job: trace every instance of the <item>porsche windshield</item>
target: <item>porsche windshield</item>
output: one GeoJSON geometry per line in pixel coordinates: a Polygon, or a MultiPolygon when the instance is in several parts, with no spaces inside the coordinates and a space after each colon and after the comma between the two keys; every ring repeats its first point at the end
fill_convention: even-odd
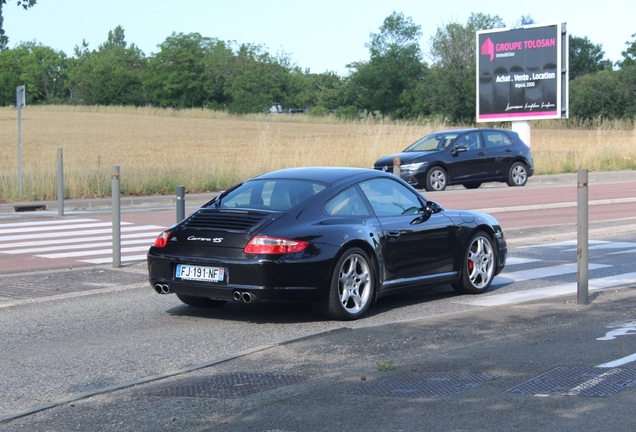
{"type": "Polygon", "coordinates": [[[404,150],[404,152],[436,151],[441,151],[448,147],[455,139],[460,134],[454,133],[444,133],[440,134],[436,134],[428,135],[422,138],[404,150]]]}

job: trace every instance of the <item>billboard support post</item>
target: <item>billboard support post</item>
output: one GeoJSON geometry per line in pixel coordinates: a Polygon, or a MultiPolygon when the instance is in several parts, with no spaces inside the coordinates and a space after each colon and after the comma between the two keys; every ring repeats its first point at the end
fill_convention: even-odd
{"type": "Polygon", "coordinates": [[[518,120],[516,121],[512,121],[511,126],[511,130],[517,133],[523,142],[531,148],[531,129],[530,122],[525,120],[518,120]]]}

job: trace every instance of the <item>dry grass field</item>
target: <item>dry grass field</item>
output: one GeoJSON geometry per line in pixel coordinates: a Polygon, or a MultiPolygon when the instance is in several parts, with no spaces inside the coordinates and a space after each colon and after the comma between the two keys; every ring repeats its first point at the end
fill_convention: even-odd
{"type": "MultiPolygon", "coordinates": [[[[399,122],[367,122],[345,123],[332,118],[311,118],[306,116],[260,115],[238,117],[205,110],[170,110],[147,108],[44,106],[31,106],[22,111],[22,161],[23,200],[55,199],[57,195],[57,148],[63,148],[65,195],[69,198],[109,196],[111,168],[120,166],[122,194],[173,194],[177,185],[185,185],[188,191],[197,192],[224,189],[240,180],[278,168],[299,166],[330,165],[369,167],[381,156],[401,150],[420,137],[449,126],[399,122]]],[[[631,124],[615,124],[601,128],[567,129],[559,122],[545,122],[532,127],[532,146],[537,174],[572,172],[581,167],[593,171],[632,169],[636,168],[636,133],[631,124]]],[[[17,110],[6,106],[0,110],[0,200],[13,201],[18,200],[17,110]]]]}

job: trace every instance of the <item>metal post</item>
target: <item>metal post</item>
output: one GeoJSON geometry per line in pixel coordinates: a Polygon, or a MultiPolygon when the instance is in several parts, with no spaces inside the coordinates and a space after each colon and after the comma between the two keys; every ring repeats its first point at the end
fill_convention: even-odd
{"type": "Polygon", "coordinates": [[[117,268],[121,267],[121,225],[120,202],[120,171],[119,166],[113,166],[111,174],[112,192],[112,234],[113,256],[113,263],[112,261],[113,268],[117,268]]]}
{"type": "Polygon", "coordinates": [[[20,87],[18,87],[18,93],[16,107],[18,110],[18,199],[22,201],[22,105],[20,102],[20,87]]]}
{"type": "Polygon", "coordinates": [[[577,223],[578,229],[577,233],[578,269],[577,294],[577,303],[585,305],[588,304],[588,246],[588,170],[580,168],[577,172],[577,223]]]}
{"type": "Polygon", "coordinates": [[[185,186],[177,186],[176,191],[176,220],[177,223],[181,222],[185,217],[185,186]]]}
{"type": "Polygon", "coordinates": [[[58,147],[57,152],[57,176],[58,182],[57,180],[58,196],[58,216],[64,216],[64,190],[63,167],[63,149],[58,147]]]}
{"type": "Polygon", "coordinates": [[[393,174],[400,178],[401,175],[401,165],[400,156],[394,156],[393,159],[393,174]]]}

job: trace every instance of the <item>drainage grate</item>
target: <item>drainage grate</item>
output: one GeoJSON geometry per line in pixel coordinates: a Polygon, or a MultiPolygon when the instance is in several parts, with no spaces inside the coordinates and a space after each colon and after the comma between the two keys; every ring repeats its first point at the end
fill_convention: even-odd
{"type": "Polygon", "coordinates": [[[152,394],[158,396],[187,397],[218,398],[231,399],[246,396],[279,387],[297,384],[307,379],[297,375],[291,375],[267,373],[234,373],[232,374],[220,375],[214,376],[204,381],[199,381],[162,390],[152,394]]]}
{"type": "Polygon", "coordinates": [[[626,388],[636,384],[636,370],[612,368],[597,368],[567,367],[561,366],[512,388],[507,392],[516,393],[524,393],[536,395],[557,395],[599,397],[611,397],[626,388]]]}
{"type": "Polygon", "coordinates": [[[358,387],[353,393],[362,395],[415,398],[443,398],[477,386],[500,377],[474,374],[450,373],[438,373],[428,372],[408,373],[370,385],[362,387],[358,387]]]}
{"type": "Polygon", "coordinates": [[[57,295],[67,293],[94,290],[114,286],[124,286],[146,282],[148,277],[144,274],[112,270],[92,269],[85,271],[69,271],[45,273],[40,272],[33,275],[0,277],[0,297],[15,299],[24,299],[57,295]]]}

